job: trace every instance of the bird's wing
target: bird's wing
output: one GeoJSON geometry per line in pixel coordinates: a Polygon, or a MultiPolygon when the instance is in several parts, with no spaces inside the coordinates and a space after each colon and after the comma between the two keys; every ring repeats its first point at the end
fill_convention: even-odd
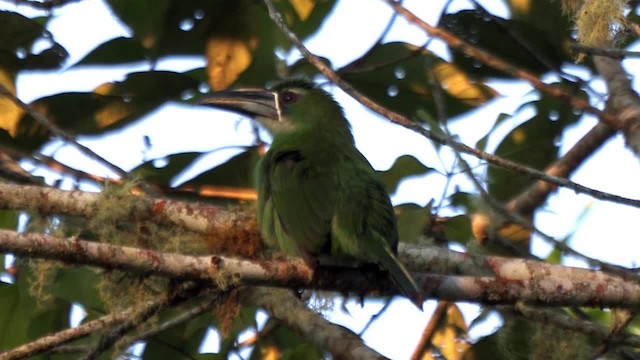
{"type": "Polygon", "coordinates": [[[262,221],[263,234],[267,237],[271,237],[284,252],[294,255],[319,254],[330,238],[330,224],[335,206],[335,181],[331,174],[308,158],[300,150],[271,149],[261,168],[265,180],[259,191],[265,195],[260,197],[259,204],[259,217],[262,221]]]}
{"type": "Polygon", "coordinates": [[[388,271],[394,281],[405,295],[416,302],[422,298],[422,291],[402,264],[395,256],[398,238],[395,217],[389,197],[384,186],[379,180],[370,165],[364,160],[357,165],[350,168],[352,173],[346,176],[354,176],[354,184],[340,192],[335,214],[332,223],[332,252],[337,255],[346,255],[360,260],[378,264],[388,271]]]}

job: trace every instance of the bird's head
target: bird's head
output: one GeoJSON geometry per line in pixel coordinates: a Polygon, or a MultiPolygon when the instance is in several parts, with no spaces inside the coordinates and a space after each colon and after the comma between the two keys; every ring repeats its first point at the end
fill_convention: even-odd
{"type": "Polygon", "coordinates": [[[350,133],[349,125],[344,116],[341,108],[327,92],[314,86],[311,82],[304,80],[290,80],[278,84],[270,89],[248,88],[216,92],[201,100],[201,104],[228,110],[252,117],[260,122],[275,136],[279,134],[303,129],[316,130],[326,128],[341,131],[345,130],[350,133]]]}

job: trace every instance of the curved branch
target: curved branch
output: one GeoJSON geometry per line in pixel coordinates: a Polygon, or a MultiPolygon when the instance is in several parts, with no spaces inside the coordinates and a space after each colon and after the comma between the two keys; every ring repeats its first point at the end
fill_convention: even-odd
{"type": "MultiPolygon", "coordinates": [[[[640,200],[627,198],[593,189],[576,183],[567,179],[548,175],[541,171],[531,168],[522,165],[476,149],[426,129],[402,115],[387,109],[372,101],[344,81],[331,69],[316,56],[311,53],[290,30],[273,4],[271,0],[264,0],[269,10],[270,16],[286,37],[302,54],[309,62],[331,81],[348,94],[366,107],[393,122],[418,133],[437,143],[449,146],[463,153],[469,154],[493,164],[514,172],[522,174],[560,186],[569,188],[577,192],[584,193],[599,199],[620,203],[640,208],[640,200]]],[[[598,109],[592,108],[589,104],[589,108],[596,112],[601,113],[598,109]]],[[[577,102],[584,101],[576,98],[577,102]]],[[[564,96],[568,94],[554,94],[564,96]]]]}

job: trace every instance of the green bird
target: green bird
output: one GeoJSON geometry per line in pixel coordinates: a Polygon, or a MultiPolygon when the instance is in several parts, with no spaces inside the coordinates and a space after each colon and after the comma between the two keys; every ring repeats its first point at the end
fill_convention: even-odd
{"type": "Polygon", "coordinates": [[[214,93],[200,103],[237,112],[255,118],[273,135],[272,144],[257,166],[256,179],[258,194],[258,220],[263,238],[267,245],[279,249],[288,255],[301,256],[308,260],[329,255],[334,258],[379,264],[388,271],[403,294],[418,304],[423,298],[423,292],[396,257],[398,238],[395,215],[385,187],[368,161],[356,148],[349,124],[339,104],[326,92],[303,80],[294,80],[280,83],[271,89],[241,89],[214,93]]]}

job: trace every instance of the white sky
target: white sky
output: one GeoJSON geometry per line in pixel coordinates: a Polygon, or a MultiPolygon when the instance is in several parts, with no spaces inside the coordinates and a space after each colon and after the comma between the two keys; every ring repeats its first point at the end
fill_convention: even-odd
{"type": "MultiPolygon", "coordinates": [[[[208,151],[225,146],[250,144],[253,139],[250,123],[236,115],[174,104],[165,106],[141,122],[98,138],[82,138],[81,142],[120,167],[130,169],[143,161],[143,136],[150,136],[153,146],[146,159],[186,151],[208,151]]],[[[548,201],[546,210],[536,214],[536,225],[545,232],[560,239],[577,229],[571,241],[573,248],[595,257],[623,265],[637,265],[640,261],[637,230],[632,226],[640,216],[640,209],[599,201],[562,189],[548,201]],[[584,211],[589,211],[578,225],[577,220],[584,211]]],[[[367,11],[362,11],[363,2],[341,1],[318,34],[305,43],[313,53],[330,58],[336,67],[347,64],[365,52],[378,37],[391,15],[391,10],[381,1],[366,2],[367,11]]],[[[402,154],[411,154],[428,166],[442,169],[442,165],[430,143],[421,136],[376,117],[337,89],[334,94],[344,108],[351,122],[358,147],[377,169],[386,169],[402,154]]],[[[54,37],[72,54],[68,64],[73,64],[89,52],[94,46],[114,37],[127,35],[99,0],[85,0],[57,10],[49,28],[54,37]]],[[[620,135],[608,143],[577,171],[572,180],[587,186],[633,198],[640,198],[638,160],[625,148],[620,135]]],[[[390,358],[408,358],[435,306],[435,301],[426,302],[423,312],[419,312],[409,301],[398,299],[392,308],[373,324],[364,337],[368,344],[390,358]]],[[[18,77],[18,94],[26,102],[48,95],[65,91],[90,91],[103,82],[121,80],[132,68],[107,69],[90,68],[52,73],[32,72],[18,77]]],[[[528,86],[491,83],[503,97],[465,118],[451,123],[450,130],[468,145],[472,145],[488,131],[499,113],[514,113],[531,90],[528,86]]],[[[444,191],[451,192],[453,187],[444,190],[445,180],[444,176],[432,175],[405,181],[392,199],[397,204],[412,202],[424,205],[433,198],[440,199],[444,191]]],[[[330,320],[344,325],[357,332],[382,305],[379,301],[370,301],[362,308],[351,301],[346,305],[351,314],[342,313],[339,306],[328,316],[330,320]]],[[[48,147],[48,151],[54,151],[57,159],[90,172],[105,174],[104,170],[69,146],[62,146],[58,143],[48,147]]],[[[403,41],[421,45],[427,38],[422,32],[399,18],[396,25],[386,37],[386,41],[403,41]]],[[[405,1],[405,6],[430,23],[434,24],[444,1],[414,1],[405,1]]],[[[566,132],[562,140],[561,153],[565,152],[597,122],[594,118],[587,118],[566,132]]],[[[204,59],[160,61],[158,69],[182,71],[202,66],[204,59]]],[[[216,165],[235,153],[230,150],[211,153],[202,163],[202,168],[216,165]]],[[[532,114],[524,112],[505,122],[501,129],[502,135],[532,114]]],[[[496,15],[507,16],[507,10],[494,1],[483,1],[496,15]]],[[[461,304],[467,321],[478,315],[476,305],[461,304]]],[[[477,336],[490,330],[498,324],[496,319],[482,326],[478,326],[472,334],[477,336]]],[[[540,241],[534,241],[533,248],[536,254],[543,256],[550,250],[540,241]]],[[[435,40],[429,48],[446,57],[442,43],[435,40]]],[[[638,60],[627,60],[624,65],[629,69],[640,69],[638,60]]],[[[455,183],[469,190],[473,188],[460,176],[455,183]]],[[[15,6],[0,2],[0,9],[16,10],[15,6]]],[[[452,154],[443,153],[442,160],[450,164],[452,154]]],[[[594,82],[594,87],[604,92],[602,82],[594,82]]],[[[500,137],[494,137],[490,147],[496,147],[500,137]]],[[[34,13],[23,7],[16,8],[28,15],[34,13]]],[[[455,6],[470,7],[463,1],[456,1],[455,6]]],[[[579,261],[570,261],[575,265],[584,265],[579,261]]],[[[148,69],[144,64],[138,70],[148,69]]]]}

